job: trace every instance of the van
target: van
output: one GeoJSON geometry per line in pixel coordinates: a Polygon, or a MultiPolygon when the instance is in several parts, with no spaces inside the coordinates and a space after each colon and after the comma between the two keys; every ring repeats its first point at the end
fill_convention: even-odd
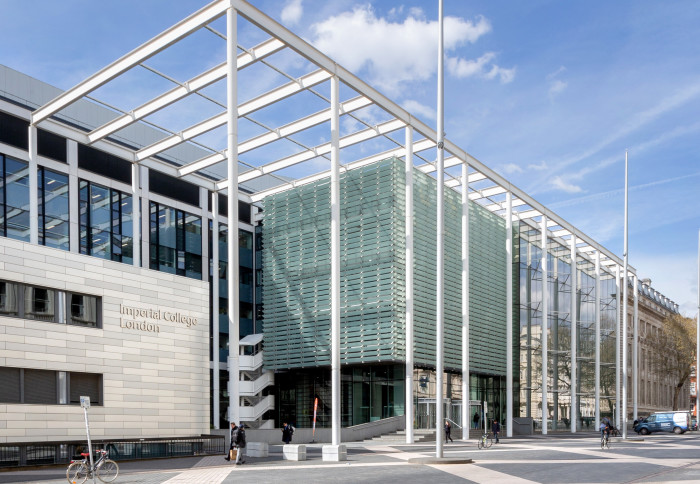
{"type": "Polygon", "coordinates": [[[655,413],[638,423],[634,430],[642,435],[646,435],[652,432],[673,432],[677,434],[682,434],[689,430],[691,421],[689,411],[672,411],[670,412],[659,412],[655,413]]]}

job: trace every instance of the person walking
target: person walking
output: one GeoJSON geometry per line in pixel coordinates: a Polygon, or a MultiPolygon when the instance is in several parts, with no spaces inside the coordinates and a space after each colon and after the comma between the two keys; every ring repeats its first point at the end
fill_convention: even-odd
{"type": "Polygon", "coordinates": [[[246,448],[246,442],[245,425],[241,424],[238,430],[236,438],[236,445],[238,450],[235,463],[236,465],[240,465],[245,463],[244,456],[246,448]]]}
{"type": "Polygon", "coordinates": [[[445,422],[445,443],[448,443],[448,438],[450,442],[453,442],[453,440],[451,436],[451,425],[449,421],[447,419],[445,422]]]}
{"type": "Polygon", "coordinates": [[[285,422],[283,425],[282,432],[282,439],[285,444],[290,444],[290,443],[292,439],[293,432],[292,427],[291,425],[285,422]]]}
{"type": "Polygon", "coordinates": [[[493,434],[495,438],[495,443],[499,443],[500,424],[499,424],[498,420],[493,420],[491,429],[493,434]]]}
{"type": "Polygon", "coordinates": [[[231,453],[232,450],[237,449],[236,444],[238,436],[239,429],[235,422],[231,422],[230,439],[230,445],[229,450],[225,458],[226,461],[230,461],[231,453]]]}
{"type": "Polygon", "coordinates": [[[478,426],[480,418],[478,411],[476,411],[474,415],[472,420],[473,422],[473,427],[474,429],[478,429],[478,426]]]}

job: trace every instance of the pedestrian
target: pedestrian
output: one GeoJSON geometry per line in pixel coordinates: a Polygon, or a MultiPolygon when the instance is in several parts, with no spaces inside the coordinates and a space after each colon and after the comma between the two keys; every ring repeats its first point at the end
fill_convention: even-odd
{"type": "Polygon", "coordinates": [[[245,425],[241,424],[238,430],[236,441],[236,445],[238,450],[235,464],[240,465],[245,463],[244,457],[246,446],[246,442],[245,425]]]}
{"type": "MultiPolygon", "coordinates": [[[[237,451],[236,443],[238,436],[239,429],[235,422],[231,421],[230,440],[230,445],[229,450],[225,458],[226,461],[230,461],[232,456],[232,451],[237,451]]],[[[236,457],[237,460],[237,454],[236,457]]]]}
{"type": "Polygon", "coordinates": [[[282,440],[285,444],[289,444],[292,440],[293,431],[293,427],[289,424],[286,421],[283,425],[282,432],[282,440]]]}
{"type": "Polygon", "coordinates": [[[499,443],[500,424],[499,424],[498,420],[494,419],[491,430],[495,438],[495,443],[499,443]]]}
{"type": "Polygon", "coordinates": [[[478,429],[478,426],[480,418],[478,411],[476,411],[473,417],[473,427],[474,429],[478,429]]]}
{"type": "Polygon", "coordinates": [[[447,419],[445,422],[445,443],[448,443],[448,438],[450,442],[453,442],[453,439],[451,437],[451,425],[449,421],[447,419]]]}

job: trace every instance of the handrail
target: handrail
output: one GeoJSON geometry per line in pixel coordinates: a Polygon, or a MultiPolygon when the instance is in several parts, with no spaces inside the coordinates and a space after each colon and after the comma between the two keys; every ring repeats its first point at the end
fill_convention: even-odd
{"type": "Polygon", "coordinates": [[[444,419],[450,422],[454,425],[458,427],[459,429],[463,429],[463,427],[458,424],[454,421],[448,418],[446,418],[444,419]]]}

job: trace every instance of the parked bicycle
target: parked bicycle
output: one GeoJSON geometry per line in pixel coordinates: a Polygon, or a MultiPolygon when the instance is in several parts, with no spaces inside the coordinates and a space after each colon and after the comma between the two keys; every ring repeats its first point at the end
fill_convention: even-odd
{"type": "Polygon", "coordinates": [[[70,484],[83,484],[88,478],[92,478],[93,474],[101,481],[105,483],[111,483],[117,478],[119,470],[118,464],[109,458],[107,450],[97,450],[98,458],[91,468],[89,458],[89,453],[81,453],[83,460],[72,460],[67,469],[67,478],[70,484]]]}
{"type": "Polygon", "coordinates": [[[480,449],[486,448],[490,448],[492,446],[493,442],[493,438],[490,432],[485,432],[478,441],[476,446],[480,449]]]}

